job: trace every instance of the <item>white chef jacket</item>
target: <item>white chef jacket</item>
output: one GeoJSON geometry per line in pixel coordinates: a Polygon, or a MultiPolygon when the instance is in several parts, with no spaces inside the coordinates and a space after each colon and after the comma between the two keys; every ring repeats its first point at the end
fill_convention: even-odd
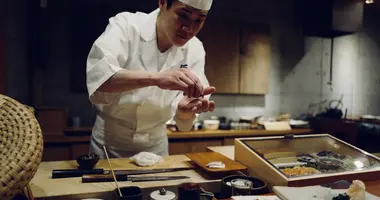
{"type": "MultiPolygon", "coordinates": [[[[118,14],[110,19],[105,31],[94,43],[90,51],[87,61],[87,86],[90,100],[96,107],[98,111],[92,133],[91,146],[91,151],[104,158],[103,145],[107,147],[110,157],[129,157],[143,151],[147,151],[160,155],[168,155],[168,140],[166,132],[166,122],[174,118],[178,103],[183,96],[182,92],[161,89],[155,86],[146,87],[120,93],[105,93],[96,91],[104,82],[121,69],[125,69],[137,71],[147,71],[151,69],[155,69],[161,72],[186,66],[199,78],[205,87],[210,86],[204,73],[205,57],[205,52],[201,41],[195,37],[190,40],[182,47],[174,46],[170,48],[163,66],[158,67],[159,57],[156,35],[156,21],[159,11],[158,9],[148,14],[139,12],[135,13],[123,12],[118,14]]],[[[189,121],[188,127],[192,126],[193,121],[189,121]]]]}

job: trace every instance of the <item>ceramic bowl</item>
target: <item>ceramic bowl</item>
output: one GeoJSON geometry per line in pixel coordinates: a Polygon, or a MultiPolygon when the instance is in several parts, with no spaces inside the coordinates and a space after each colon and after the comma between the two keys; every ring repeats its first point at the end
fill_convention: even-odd
{"type": "Polygon", "coordinates": [[[118,189],[114,189],[113,194],[113,200],[143,200],[143,193],[140,187],[136,186],[127,186],[123,187],[120,187],[120,191],[123,196],[121,197],[120,197],[118,189]]]}
{"type": "Polygon", "coordinates": [[[204,120],[203,123],[204,129],[207,130],[217,130],[219,127],[220,121],[218,120],[204,120]]]}
{"type": "Polygon", "coordinates": [[[99,156],[95,154],[91,153],[87,154],[86,154],[78,156],[76,160],[79,165],[79,168],[84,169],[91,169],[97,164],[99,160],[99,156]]]}
{"type": "Polygon", "coordinates": [[[230,182],[237,179],[246,180],[252,182],[252,187],[250,191],[250,195],[258,195],[265,194],[269,192],[267,186],[266,182],[254,177],[247,176],[231,175],[232,176],[228,176],[222,179],[221,186],[221,198],[229,198],[233,195],[232,193],[233,189],[230,183],[232,183],[230,182]]]}

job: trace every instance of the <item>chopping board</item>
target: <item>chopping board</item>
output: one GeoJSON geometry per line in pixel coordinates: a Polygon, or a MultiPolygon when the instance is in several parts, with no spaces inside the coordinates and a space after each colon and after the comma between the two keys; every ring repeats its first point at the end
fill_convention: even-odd
{"type": "Polygon", "coordinates": [[[190,159],[190,160],[203,169],[208,172],[229,172],[245,170],[247,169],[247,167],[217,152],[203,152],[199,153],[189,153],[185,155],[190,159]],[[224,162],[225,166],[224,168],[210,168],[206,166],[211,162],[214,162],[217,161],[224,162]]]}

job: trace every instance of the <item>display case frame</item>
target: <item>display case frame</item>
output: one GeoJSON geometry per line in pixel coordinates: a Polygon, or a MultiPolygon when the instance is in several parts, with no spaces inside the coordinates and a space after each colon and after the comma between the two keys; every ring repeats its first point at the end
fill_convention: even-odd
{"type": "Polygon", "coordinates": [[[309,134],[307,135],[299,135],[295,136],[291,135],[278,136],[262,137],[236,138],[234,142],[235,146],[235,160],[248,167],[248,175],[257,177],[267,182],[268,186],[294,186],[304,186],[325,184],[341,180],[345,180],[350,181],[358,179],[363,181],[380,180],[380,167],[366,168],[350,171],[316,174],[294,177],[290,177],[284,174],[280,169],[270,162],[258,151],[261,147],[265,148],[266,145],[270,145],[268,141],[272,141],[272,145],[277,146],[283,142],[285,147],[294,146],[298,138],[299,139],[305,139],[314,141],[316,142],[304,144],[301,143],[296,146],[302,149],[308,148],[312,149],[319,145],[323,146],[325,144],[321,142],[320,138],[327,138],[327,141],[331,143],[330,145],[338,145],[333,147],[341,148],[347,151],[351,149],[353,153],[367,158],[372,159],[376,162],[380,163],[380,158],[373,155],[350,144],[328,134],[309,134]],[[248,144],[249,141],[255,141],[258,147],[253,147],[248,144]],[[278,144],[274,145],[273,141],[281,142],[278,144]],[[333,144],[330,142],[332,141],[336,142],[333,144]]]}

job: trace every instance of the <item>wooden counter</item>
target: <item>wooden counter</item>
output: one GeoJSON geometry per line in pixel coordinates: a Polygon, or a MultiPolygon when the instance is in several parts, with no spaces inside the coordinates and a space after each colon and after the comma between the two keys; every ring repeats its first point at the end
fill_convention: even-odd
{"type": "Polygon", "coordinates": [[[205,138],[226,137],[241,137],[262,136],[278,135],[291,134],[302,134],[311,133],[313,129],[294,129],[286,131],[270,131],[263,129],[251,129],[249,130],[205,130],[193,131],[179,132],[175,132],[169,131],[167,132],[169,139],[174,139],[195,138],[205,138]]]}
{"type": "MultiPolygon", "coordinates": [[[[99,198],[108,199],[115,187],[115,183],[81,183],[81,178],[51,179],[51,174],[53,169],[77,168],[77,165],[75,161],[63,161],[59,162],[42,162],[36,174],[30,183],[31,189],[35,198],[38,199],[63,199],[70,200],[88,198],[99,198]]],[[[192,177],[190,179],[186,179],[160,182],[147,182],[143,183],[119,182],[119,186],[125,186],[136,185],[142,188],[145,194],[150,194],[151,191],[164,187],[169,190],[176,191],[176,186],[185,182],[193,182],[198,183],[205,189],[211,192],[220,192],[220,179],[226,175],[219,177],[211,177],[199,169],[195,169],[188,158],[182,154],[177,156],[172,156],[164,157],[164,162],[150,168],[178,168],[183,167],[189,169],[183,171],[158,174],[161,175],[180,175],[192,177]]],[[[115,169],[137,169],[138,167],[132,163],[131,163],[129,159],[111,159],[112,164],[115,169]]],[[[209,147],[208,150],[218,152],[234,159],[234,146],[226,146],[222,147],[218,147],[209,147]]],[[[380,180],[378,181],[369,181],[365,182],[367,189],[367,191],[375,195],[380,196],[380,180]]],[[[101,159],[96,167],[100,168],[109,169],[107,161],[101,159]]]]}
{"type": "Polygon", "coordinates": [[[264,136],[282,135],[289,134],[305,134],[312,133],[312,129],[295,129],[287,131],[271,131],[255,129],[250,130],[222,130],[208,131],[202,130],[198,131],[176,132],[172,132],[168,131],[169,143],[169,155],[179,155],[187,153],[199,152],[203,152],[207,151],[207,147],[212,146],[220,146],[233,145],[235,138],[247,137],[264,136]]]}
{"type": "MultiPolygon", "coordinates": [[[[33,195],[36,199],[61,199],[70,200],[88,198],[98,198],[109,199],[112,192],[116,187],[113,182],[99,183],[81,183],[81,178],[74,178],[52,179],[51,174],[53,169],[70,169],[78,167],[75,161],[61,161],[59,162],[42,162],[40,165],[36,174],[30,183],[31,188],[33,195]]],[[[193,165],[188,161],[190,161],[185,155],[181,155],[177,156],[169,156],[164,158],[164,162],[160,163],[153,167],[147,167],[143,169],[161,168],[188,168],[188,170],[166,173],[154,174],[157,175],[170,175],[189,176],[191,179],[174,180],[170,181],[136,182],[118,182],[120,187],[133,185],[141,187],[145,193],[150,194],[150,192],[158,189],[162,187],[173,191],[177,185],[186,182],[191,182],[198,183],[205,189],[212,192],[216,192],[219,191],[221,177],[210,177],[198,169],[194,169],[193,165]]],[[[128,159],[111,159],[112,166],[115,170],[120,169],[142,169],[141,167],[135,165],[128,159]]],[[[109,169],[107,160],[100,160],[96,167],[99,168],[109,169]]]]}
{"type": "MultiPolygon", "coordinates": [[[[271,135],[297,134],[302,134],[311,133],[313,129],[305,128],[295,129],[283,131],[270,131],[263,129],[236,130],[208,130],[186,131],[183,132],[179,131],[173,131],[167,130],[167,134],[169,139],[183,139],[204,138],[227,137],[245,137],[271,135]]],[[[74,142],[77,140],[78,142],[89,141],[92,129],[92,127],[81,127],[79,128],[68,128],[64,130],[66,135],[56,136],[58,135],[49,135],[45,136],[45,142],[49,143],[60,142],[74,142]]]]}

